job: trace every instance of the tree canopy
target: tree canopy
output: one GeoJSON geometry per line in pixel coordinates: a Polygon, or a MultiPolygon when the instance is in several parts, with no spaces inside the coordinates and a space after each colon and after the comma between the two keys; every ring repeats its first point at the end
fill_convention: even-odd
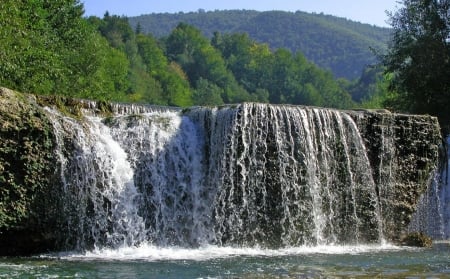
{"type": "Polygon", "coordinates": [[[181,21],[197,28],[208,38],[212,38],[216,31],[223,34],[238,33],[247,33],[253,39],[260,43],[267,43],[272,49],[281,48],[287,49],[294,53],[300,52],[311,61],[320,67],[331,71],[335,77],[341,77],[349,79],[356,79],[365,66],[376,63],[376,56],[371,52],[370,48],[385,50],[390,32],[390,28],[383,28],[357,22],[329,15],[301,12],[270,11],[262,12],[247,10],[205,11],[198,10],[198,12],[180,13],[165,13],[144,15],[129,18],[130,24],[137,27],[139,25],[142,33],[151,34],[159,38],[168,36],[171,32],[181,21]]]}
{"type": "MultiPolygon", "coordinates": [[[[396,81],[398,74],[383,73],[379,68],[366,68],[359,80],[336,79],[331,71],[321,68],[309,60],[304,52],[281,47],[276,48],[253,38],[246,32],[221,33],[216,31],[209,37],[192,25],[179,22],[166,37],[158,38],[144,32],[146,26],[138,24],[134,30],[128,18],[105,13],[104,17],[83,17],[83,6],[78,0],[5,0],[0,2],[0,34],[3,38],[0,42],[0,85],[21,91],[42,94],[56,94],[79,98],[85,98],[124,102],[135,102],[186,107],[193,105],[216,105],[249,101],[321,106],[347,109],[357,106],[379,107],[386,98],[386,85],[388,80],[396,81]]],[[[254,17],[248,19],[255,23],[267,16],[280,20],[281,13],[251,13],[254,17]]],[[[293,17],[306,17],[303,13],[290,13],[285,20],[291,21],[293,17]]]]}
{"type": "Polygon", "coordinates": [[[184,23],[178,24],[167,37],[158,39],[142,32],[142,26],[138,25],[134,31],[127,18],[106,13],[103,18],[83,18],[83,6],[78,0],[21,0],[17,1],[5,0],[0,3],[0,33],[4,39],[0,43],[0,85],[21,91],[42,94],[58,94],[72,97],[127,102],[137,102],[186,107],[193,105],[216,105],[249,101],[296,104],[346,108],[355,106],[348,91],[336,80],[331,72],[322,69],[307,60],[303,54],[282,48],[272,50],[269,45],[257,42],[244,33],[224,34],[217,32],[209,39],[197,27],[184,23]]]}
{"type": "Polygon", "coordinates": [[[395,14],[391,14],[391,24],[394,29],[393,37],[387,53],[383,58],[383,63],[391,77],[389,85],[390,90],[396,93],[395,98],[389,100],[386,105],[390,106],[402,111],[417,113],[426,113],[438,116],[442,127],[446,127],[447,132],[450,125],[450,45],[450,0],[403,0],[403,6],[395,14]]]}

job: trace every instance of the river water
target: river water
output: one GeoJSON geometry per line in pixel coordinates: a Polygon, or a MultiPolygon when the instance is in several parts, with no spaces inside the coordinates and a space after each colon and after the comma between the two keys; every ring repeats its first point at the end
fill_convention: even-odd
{"type": "Polygon", "coordinates": [[[211,246],[195,249],[159,248],[148,246],[110,250],[94,251],[83,254],[54,254],[23,258],[0,258],[0,278],[412,278],[450,278],[450,243],[434,243],[433,248],[402,248],[388,245],[376,246],[333,246],[289,248],[274,250],[217,247],[211,246]]]}

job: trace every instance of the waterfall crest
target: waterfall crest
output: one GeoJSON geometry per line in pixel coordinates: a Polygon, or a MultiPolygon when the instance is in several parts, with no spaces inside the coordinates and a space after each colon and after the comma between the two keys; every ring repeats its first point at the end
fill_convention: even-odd
{"type": "MultiPolygon", "coordinates": [[[[394,173],[403,169],[397,155],[402,154],[415,162],[417,158],[402,149],[404,145],[420,143],[426,157],[417,170],[417,197],[421,193],[433,168],[433,156],[438,156],[434,133],[427,142],[398,143],[399,130],[391,113],[376,120],[369,114],[308,107],[250,104],[211,108],[195,107],[184,111],[149,107],[117,107],[113,116],[103,117],[86,115],[80,120],[75,120],[48,109],[56,134],[59,165],[61,208],[60,230],[66,247],[84,249],[103,247],[135,246],[145,243],[166,246],[194,247],[204,245],[278,247],[310,245],[381,243],[385,238],[392,239],[395,233],[390,230],[398,215],[391,215],[392,210],[402,206],[392,201],[402,178],[394,173]],[[368,133],[377,134],[374,143],[368,140],[368,133]]],[[[418,125],[434,131],[436,120],[410,124],[413,130],[418,125]]]]}

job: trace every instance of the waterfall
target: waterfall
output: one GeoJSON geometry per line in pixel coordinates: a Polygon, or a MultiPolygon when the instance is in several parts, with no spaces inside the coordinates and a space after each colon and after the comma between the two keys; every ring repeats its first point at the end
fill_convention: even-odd
{"type": "Polygon", "coordinates": [[[443,239],[450,239],[450,135],[448,135],[446,141],[445,151],[447,152],[446,161],[442,173],[441,178],[442,176],[442,182],[440,196],[442,203],[440,210],[442,211],[440,215],[442,219],[443,229],[443,239]]]}
{"type": "MultiPolygon", "coordinates": [[[[60,197],[61,216],[59,222],[63,247],[81,249],[104,247],[136,246],[145,243],[161,246],[197,247],[202,245],[280,247],[311,245],[381,243],[393,218],[387,216],[393,208],[389,202],[393,196],[397,168],[394,124],[391,115],[380,122],[379,142],[375,151],[369,150],[366,133],[370,126],[360,113],[317,108],[255,104],[209,108],[195,107],[183,111],[169,108],[129,106],[123,105],[113,107],[114,114],[106,117],[96,116],[86,111],[81,120],[67,117],[51,109],[46,110],[54,125],[61,186],[55,190],[60,197]]],[[[88,106],[95,109],[95,103],[88,106]]]]}
{"type": "Polygon", "coordinates": [[[62,219],[61,230],[65,232],[64,236],[66,244],[80,249],[96,245],[107,245],[113,247],[134,245],[145,240],[145,228],[143,220],[138,214],[136,201],[140,195],[137,191],[134,182],[133,171],[123,148],[112,137],[110,129],[106,126],[96,117],[88,117],[82,123],[53,111],[49,110],[49,114],[54,126],[56,134],[57,151],[60,167],[59,171],[62,184],[60,195],[62,195],[62,219]]]}
{"type": "Polygon", "coordinates": [[[441,168],[436,171],[426,192],[422,196],[416,213],[409,227],[409,231],[421,231],[431,236],[435,239],[442,240],[450,239],[450,179],[449,175],[450,171],[450,134],[443,143],[442,148],[442,152],[441,168]]]}
{"type": "Polygon", "coordinates": [[[160,245],[196,245],[210,242],[212,237],[210,226],[211,195],[204,186],[204,167],[203,162],[204,134],[199,133],[197,126],[188,118],[175,111],[149,113],[136,116],[120,116],[110,120],[110,125],[114,139],[126,150],[134,170],[135,182],[141,193],[141,215],[145,217],[145,223],[148,230],[148,241],[160,245]]]}
{"type": "MultiPolygon", "coordinates": [[[[220,121],[233,124],[227,130],[228,138],[222,135],[224,129],[220,129],[219,139],[223,139],[218,149],[213,148],[208,151],[220,160],[214,163],[218,173],[211,175],[220,179],[208,182],[218,185],[214,209],[216,242],[223,244],[286,246],[380,241],[381,222],[378,217],[379,209],[375,186],[365,148],[354,121],[345,113],[331,110],[249,104],[245,104],[242,109],[229,111],[227,117],[220,115],[220,121]]],[[[214,118],[208,126],[214,126],[218,121],[214,118]]]]}
{"type": "Polygon", "coordinates": [[[447,136],[446,142],[446,146],[445,151],[447,152],[446,163],[445,167],[443,169],[441,177],[442,177],[442,182],[440,196],[442,203],[440,210],[441,210],[441,214],[443,227],[443,239],[450,239],[450,135],[447,136]]]}

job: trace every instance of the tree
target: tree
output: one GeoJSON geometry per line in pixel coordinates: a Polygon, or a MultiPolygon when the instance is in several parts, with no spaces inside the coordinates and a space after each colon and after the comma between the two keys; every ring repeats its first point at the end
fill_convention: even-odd
{"type": "Polygon", "coordinates": [[[106,94],[115,94],[107,89],[114,88],[114,83],[108,73],[114,71],[119,76],[120,69],[111,69],[111,66],[123,65],[126,61],[119,61],[120,57],[116,59],[105,39],[96,31],[95,26],[83,17],[83,7],[78,0],[1,0],[0,4],[0,73],[0,85],[25,92],[44,94],[59,94],[76,97],[104,99],[106,94]],[[110,57],[114,59],[119,63],[112,63],[106,59],[110,57]]]}
{"type": "MultiPolygon", "coordinates": [[[[180,65],[187,76],[191,85],[195,89],[200,85],[204,87],[196,91],[197,97],[200,91],[201,93],[212,91],[209,89],[205,91],[204,88],[213,88],[213,84],[222,89],[222,94],[221,99],[226,103],[233,103],[257,100],[256,96],[252,96],[241,86],[237,82],[232,72],[227,69],[226,63],[220,51],[212,45],[210,41],[202,35],[200,31],[192,26],[182,23],[180,23],[172,32],[166,40],[166,50],[169,60],[180,65]],[[203,79],[208,81],[208,86],[203,86],[205,82],[199,79],[203,79]]],[[[215,86],[213,92],[217,92],[215,86]]]]}
{"type": "Polygon", "coordinates": [[[22,91],[39,93],[55,91],[56,83],[61,84],[65,77],[64,77],[67,67],[63,61],[63,55],[62,40],[57,35],[59,34],[58,27],[53,26],[51,11],[45,7],[45,1],[28,1],[22,0],[18,1],[6,0],[0,2],[0,34],[1,38],[0,47],[0,84],[22,91]]]}
{"type": "MultiPolygon", "coordinates": [[[[160,94],[165,104],[184,107],[192,105],[192,94],[189,83],[185,74],[181,68],[175,62],[169,63],[167,58],[164,53],[157,40],[150,35],[137,34],[136,40],[139,54],[140,55],[145,66],[148,74],[159,82],[165,94],[160,94]]],[[[156,98],[150,101],[155,103],[156,98]]],[[[161,100],[156,102],[161,103],[161,100]]]]}
{"type": "Polygon", "coordinates": [[[442,127],[446,127],[447,132],[450,125],[450,52],[449,40],[450,24],[450,0],[403,0],[403,6],[396,13],[390,15],[391,24],[394,30],[387,54],[383,56],[382,62],[386,67],[386,72],[393,75],[389,86],[390,90],[397,93],[395,106],[398,110],[416,113],[426,113],[438,116],[442,127]]]}
{"type": "Polygon", "coordinates": [[[219,52],[212,46],[207,38],[202,35],[200,31],[192,26],[182,23],[180,23],[173,31],[166,41],[168,58],[182,66],[188,77],[193,87],[195,87],[199,78],[205,78],[221,87],[225,87],[231,78],[226,68],[225,63],[219,52]]]}
{"type": "Polygon", "coordinates": [[[198,105],[204,106],[215,105],[222,105],[223,101],[221,97],[222,93],[223,90],[216,85],[203,78],[200,78],[197,82],[196,89],[194,93],[194,102],[198,105]]]}

